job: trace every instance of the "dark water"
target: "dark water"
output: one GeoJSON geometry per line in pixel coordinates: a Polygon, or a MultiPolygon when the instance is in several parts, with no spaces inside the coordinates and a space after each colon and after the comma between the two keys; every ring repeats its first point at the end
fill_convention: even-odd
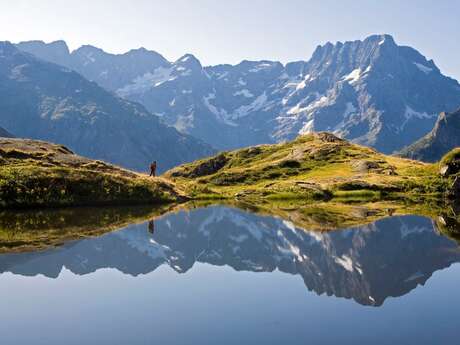
{"type": "Polygon", "coordinates": [[[0,256],[0,344],[308,344],[454,344],[459,342],[460,297],[460,252],[457,243],[439,234],[431,219],[416,216],[390,217],[366,226],[322,233],[296,229],[292,223],[271,217],[264,217],[231,208],[218,206],[168,215],[154,222],[135,225],[91,239],[71,242],[55,249],[23,254],[5,254],[0,256]]]}

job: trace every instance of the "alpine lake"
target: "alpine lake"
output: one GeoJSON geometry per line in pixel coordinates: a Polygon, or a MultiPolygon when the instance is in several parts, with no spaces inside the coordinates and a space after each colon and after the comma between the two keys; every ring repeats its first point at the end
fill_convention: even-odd
{"type": "Polygon", "coordinates": [[[302,205],[287,202],[270,205],[190,203],[174,207],[67,208],[50,210],[0,212],[0,315],[1,345],[123,344],[456,344],[460,334],[458,323],[460,316],[460,248],[456,238],[459,229],[455,216],[458,211],[455,206],[421,209],[383,203],[363,204],[322,203],[302,205]]]}

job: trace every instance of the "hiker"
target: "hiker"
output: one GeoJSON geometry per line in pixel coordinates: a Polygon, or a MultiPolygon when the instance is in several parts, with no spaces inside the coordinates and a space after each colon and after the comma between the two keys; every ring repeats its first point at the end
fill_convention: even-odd
{"type": "Polygon", "coordinates": [[[155,229],[154,220],[150,220],[148,224],[148,229],[149,233],[153,235],[155,231],[155,229]]]}
{"type": "Polygon", "coordinates": [[[156,161],[152,161],[154,162],[150,165],[150,176],[151,176],[155,177],[156,175],[157,162],[156,161]]]}

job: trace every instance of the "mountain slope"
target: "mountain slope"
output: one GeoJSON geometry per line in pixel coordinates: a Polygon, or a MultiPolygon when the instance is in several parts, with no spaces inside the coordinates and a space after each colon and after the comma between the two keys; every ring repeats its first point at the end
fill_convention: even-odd
{"type": "Polygon", "coordinates": [[[405,157],[431,162],[438,161],[444,155],[451,150],[457,147],[460,147],[460,109],[450,113],[442,112],[439,116],[434,128],[426,135],[414,143],[402,150],[400,154],[405,157]]]}
{"type": "Polygon", "coordinates": [[[0,108],[0,123],[18,136],[62,143],[78,153],[92,158],[104,160],[138,170],[145,170],[153,159],[159,160],[160,170],[207,155],[213,151],[205,144],[198,140],[179,133],[173,128],[161,124],[158,118],[146,111],[143,106],[121,99],[78,74],[66,68],[39,59],[16,48],[8,42],[2,42],[0,46],[0,108]]]}
{"type": "Polygon", "coordinates": [[[331,131],[355,142],[371,146],[388,154],[410,144],[428,132],[434,125],[437,114],[445,109],[454,109],[460,105],[460,85],[454,80],[443,75],[432,60],[428,60],[413,48],[397,45],[390,35],[372,35],[361,41],[329,43],[318,47],[308,61],[299,61],[286,64],[270,61],[244,61],[236,65],[222,65],[203,67],[193,55],[186,55],[172,63],[167,62],[154,52],[139,50],[135,58],[132,51],[115,57],[94,47],[83,47],[61,58],[54,44],[21,42],[20,47],[44,58],[59,56],[59,62],[79,72],[123,97],[142,103],[152,112],[181,131],[202,139],[221,149],[225,149],[293,139],[299,134],[315,131],[331,131]],[[140,63],[143,68],[128,75],[124,66],[118,61],[129,56],[137,61],[146,60],[151,56],[150,68],[140,63]],[[118,81],[110,82],[104,78],[107,68],[97,67],[110,60],[119,67],[111,71],[118,81]]]}

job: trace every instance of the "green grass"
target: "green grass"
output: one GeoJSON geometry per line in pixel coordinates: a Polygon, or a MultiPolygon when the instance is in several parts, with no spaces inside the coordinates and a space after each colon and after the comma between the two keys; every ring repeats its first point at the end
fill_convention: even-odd
{"type": "Polygon", "coordinates": [[[9,140],[4,139],[0,148],[0,208],[60,207],[67,206],[153,204],[179,202],[183,197],[176,189],[174,184],[161,178],[151,178],[103,162],[88,159],[74,155],[68,150],[61,146],[38,141],[13,139],[9,140]]]}
{"type": "Polygon", "coordinates": [[[207,165],[207,159],[177,167],[166,173],[165,177],[172,180],[187,194],[196,197],[209,194],[206,189],[225,198],[244,197],[254,200],[267,199],[304,199],[315,200],[319,198],[328,199],[332,196],[346,199],[355,198],[373,200],[380,198],[394,197],[395,192],[412,196],[427,195],[442,197],[446,190],[448,183],[439,176],[437,164],[428,164],[392,156],[387,156],[367,147],[355,145],[327,134],[320,133],[302,136],[291,142],[272,145],[264,145],[222,153],[226,163],[220,168],[192,178],[187,177],[189,172],[198,169],[200,165],[207,165]],[[370,162],[368,170],[361,171],[358,167],[360,162],[370,162]]]}

